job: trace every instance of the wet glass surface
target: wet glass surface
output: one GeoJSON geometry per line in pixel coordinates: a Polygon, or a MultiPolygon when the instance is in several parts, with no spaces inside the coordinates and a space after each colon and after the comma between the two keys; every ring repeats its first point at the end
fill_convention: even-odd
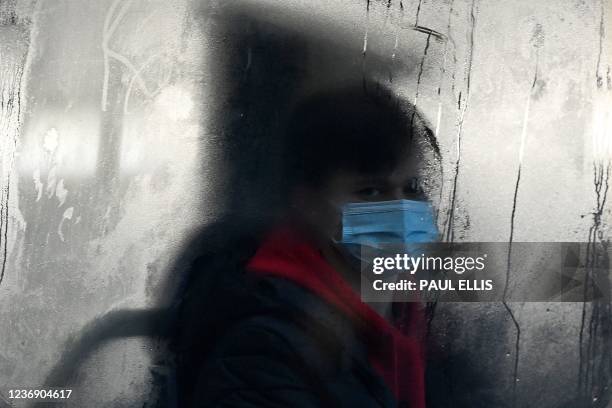
{"type": "MultiPolygon", "coordinates": [[[[16,387],[34,388],[59,381],[62,364],[79,369],[68,369],[76,406],[133,406],[153,399],[158,389],[171,390],[171,377],[164,363],[163,343],[132,322],[144,320],[113,312],[160,310],[171,303],[192,249],[193,235],[224,217],[240,213],[241,225],[257,224],[271,215],[279,202],[273,187],[279,181],[276,129],[289,101],[299,95],[347,81],[363,81],[364,86],[385,85],[414,103],[428,121],[439,142],[443,160],[443,179],[435,194],[439,225],[446,241],[527,242],[582,242],[590,244],[589,267],[607,265],[610,213],[607,197],[612,149],[612,75],[610,71],[612,2],[559,2],[455,0],[407,1],[160,1],[58,1],[12,0],[0,3],[0,373],[0,392],[16,387]]],[[[612,399],[612,313],[609,303],[521,303],[438,304],[432,322],[430,406],[606,407],[612,399]]]]}

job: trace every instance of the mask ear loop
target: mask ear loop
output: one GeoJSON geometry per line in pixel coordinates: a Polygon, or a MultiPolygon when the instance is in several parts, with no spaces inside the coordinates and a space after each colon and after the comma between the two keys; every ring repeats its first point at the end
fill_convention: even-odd
{"type": "Polygon", "coordinates": [[[340,237],[338,240],[334,235],[330,236],[330,240],[333,244],[337,246],[341,246],[342,245],[343,233],[343,223],[344,215],[343,206],[336,203],[330,200],[326,200],[329,206],[334,209],[340,220],[340,237]]]}
{"type": "Polygon", "coordinates": [[[332,208],[335,209],[341,221],[340,224],[340,239],[336,238],[336,236],[332,235],[329,238],[332,245],[333,250],[339,254],[349,265],[350,267],[358,270],[361,266],[362,261],[360,256],[356,256],[353,252],[347,250],[346,246],[347,244],[343,242],[343,219],[344,217],[343,206],[336,203],[330,200],[327,200],[328,205],[332,208]]]}

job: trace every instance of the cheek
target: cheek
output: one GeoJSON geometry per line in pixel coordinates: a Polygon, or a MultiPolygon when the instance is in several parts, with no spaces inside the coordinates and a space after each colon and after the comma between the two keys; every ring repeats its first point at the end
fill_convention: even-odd
{"type": "Polygon", "coordinates": [[[337,240],[341,240],[342,236],[342,215],[337,213],[334,218],[332,222],[333,227],[331,232],[333,237],[337,240]]]}
{"type": "Polygon", "coordinates": [[[331,205],[326,208],[321,217],[320,224],[321,228],[328,237],[338,238],[341,236],[342,228],[342,216],[338,209],[331,205]]]}
{"type": "Polygon", "coordinates": [[[342,207],[344,203],[349,201],[343,199],[337,199],[337,197],[333,197],[335,198],[329,202],[327,215],[326,220],[327,227],[328,231],[328,235],[332,237],[337,240],[340,240],[342,237],[342,207]]]}

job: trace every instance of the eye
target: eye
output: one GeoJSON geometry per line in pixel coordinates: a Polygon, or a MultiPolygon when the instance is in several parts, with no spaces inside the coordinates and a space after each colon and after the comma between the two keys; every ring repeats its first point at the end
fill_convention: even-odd
{"type": "Polygon", "coordinates": [[[375,198],[379,197],[382,193],[382,189],[375,187],[366,187],[355,192],[356,195],[362,199],[366,200],[375,198]]]}

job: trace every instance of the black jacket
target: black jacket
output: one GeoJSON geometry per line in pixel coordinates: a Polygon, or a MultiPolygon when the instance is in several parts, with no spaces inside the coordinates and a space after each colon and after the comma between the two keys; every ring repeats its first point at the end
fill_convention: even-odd
{"type": "Polygon", "coordinates": [[[218,259],[199,259],[192,271],[192,281],[183,302],[176,345],[179,406],[193,407],[397,407],[393,394],[369,363],[365,343],[360,339],[353,324],[346,316],[311,292],[285,279],[268,277],[256,277],[244,273],[239,260],[218,259]]]}

